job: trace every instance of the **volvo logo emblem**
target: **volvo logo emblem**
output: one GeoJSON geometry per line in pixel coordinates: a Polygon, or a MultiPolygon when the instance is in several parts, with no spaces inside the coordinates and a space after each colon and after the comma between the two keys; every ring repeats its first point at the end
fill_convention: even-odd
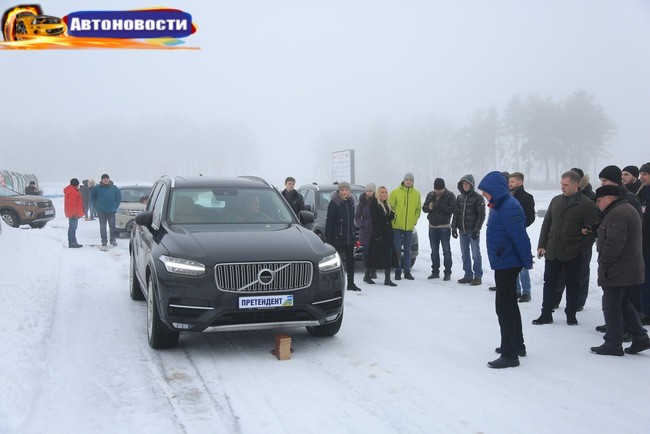
{"type": "Polygon", "coordinates": [[[258,274],[258,281],[263,285],[268,285],[272,282],[274,277],[274,273],[271,270],[267,269],[262,269],[258,274]]]}

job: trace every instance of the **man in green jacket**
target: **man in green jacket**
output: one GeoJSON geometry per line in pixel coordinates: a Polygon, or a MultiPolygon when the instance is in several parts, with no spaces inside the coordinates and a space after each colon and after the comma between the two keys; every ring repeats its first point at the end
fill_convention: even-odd
{"type": "Polygon", "coordinates": [[[411,265],[411,248],[413,232],[414,228],[421,213],[421,195],[414,187],[414,177],[412,173],[406,173],[400,186],[391,192],[389,196],[389,201],[391,208],[395,214],[395,218],[392,223],[394,238],[396,252],[399,254],[403,250],[403,255],[402,260],[395,270],[395,280],[401,280],[402,270],[403,268],[405,280],[415,280],[410,271],[411,265]]]}

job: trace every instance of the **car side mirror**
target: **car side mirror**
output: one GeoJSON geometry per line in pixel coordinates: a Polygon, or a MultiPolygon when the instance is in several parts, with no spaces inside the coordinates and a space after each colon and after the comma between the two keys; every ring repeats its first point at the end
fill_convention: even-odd
{"type": "Polygon", "coordinates": [[[301,224],[306,225],[314,222],[315,220],[314,214],[310,211],[305,210],[301,210],[299,213],[299,220],[301,224]]]}
{"type": "Polygon", "coordinates": [[[305,209],[306,211],[310,211],[311,213],[312,209],[312,206],[310,205],[305,205],[305,209]]]}
{"type": "Polygon", "coordinates": [[[150,229],[153,219],[153,212],[151,211],[144,211],[142,212],[141,212],[136,215],[135,220],[136,224],[143,226],[149,227],[150,229]]]}

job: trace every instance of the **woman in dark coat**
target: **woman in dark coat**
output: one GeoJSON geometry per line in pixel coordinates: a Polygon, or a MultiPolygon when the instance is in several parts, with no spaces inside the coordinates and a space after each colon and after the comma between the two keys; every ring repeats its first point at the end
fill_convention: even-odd
{"type": "Polygon", "coordinates": [[[388,201],[388,191],[385,186],[380,186],[375,195],[370,201],[370,216],[372,223],[372,234],[370,240],[370,263],[373,269],[384,269],[385,273],[385,279],[384,284],[388,286],[397,286],[390,278],[392,267],[396,267],[398,263],[393,240],[392,221],[395,216],[388,201]]]}
{"type": "Polygon", "coordinates": [[[359,237],[360,245],[363,246],[363,262],[366,269],[363,281],[369,284],[374,284],[371,264],[369,259],[370,249],[370,241],[372,233],[372,222],[370,216],[370,202],[375,194],[375,184],[369,183],[366,187],[366,192],[360,197],[355,214],[355,223],[359,230],[359,237]]]}
{"type": "Polygon", "coordinates": [[[347,290],[360,291],[362,290],[354,284],[354,270],[355,266],[354,249],[356,242],[356,236],[354,224],[355,202],[355,198],[350,189],[350,184],[347,182],[341,182],[338,186],[338,191],[333,192],[328,207],[325,232],[325,241],[335,247],[341,256],[345,256],[345,266],[347,273],[347,290]]]}

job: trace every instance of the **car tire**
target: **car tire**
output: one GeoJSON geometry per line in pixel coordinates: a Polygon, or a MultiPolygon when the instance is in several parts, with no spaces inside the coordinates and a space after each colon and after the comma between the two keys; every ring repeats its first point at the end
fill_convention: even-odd
{"type": "Polygon", "coordinates": [[[130,256],[130,271],[129,278],[130,294],[130,298],[137,301],[145,299],[144,294],[137,278],[135,274],[135,261],[132,253],[130,256]]]}
{"type": "Polygon", "coordinates": [[[40,222],[38,223],[31,223],[28,225],[32,228],[37,229],[41,229],[45,227],[46,223],[47,222],[40,222]]]}
{"type": "Polygon", "coordinates": [[[326,324],[318,326],[311,326],[306,328],[309,334],[316,337],[330,337],[336,335],[340,329],[342,324],[343,316],[343,311],[337,320],[331,323],[326,324]]]}
{"type": "Polygon", "coordinates": [[[158,349],[172,348],[178,343],[179,337],[179,332],[172,331],[161,321],[157,304],[155,300],[155,288],[152,276],[149,275],[147,289],[148,293],[147,298],[147,323],[148,341],[151,348],[158,349]]]}
{"type": "Polygon", "coordinates": [[[21,225],[20,224],[18,217],[13,211],[8,210],[0,212],[0,215],[3,221],[8,225],[12,227],[17,228],[21,225]]]}
{"type": "Polygon", "coordinates": [[[410,263],[410,264],[411,269],[414,265],[416,261],[416,258],[411,258],[410,263]]]}
{"type": "Polygon", "coordinates": [[[27,35],[27,30],[25,24],[22,22],[18,22],[15,27],[15,39],[19,41],[25,39],[21,36],[18,35],[27,35]]]}

